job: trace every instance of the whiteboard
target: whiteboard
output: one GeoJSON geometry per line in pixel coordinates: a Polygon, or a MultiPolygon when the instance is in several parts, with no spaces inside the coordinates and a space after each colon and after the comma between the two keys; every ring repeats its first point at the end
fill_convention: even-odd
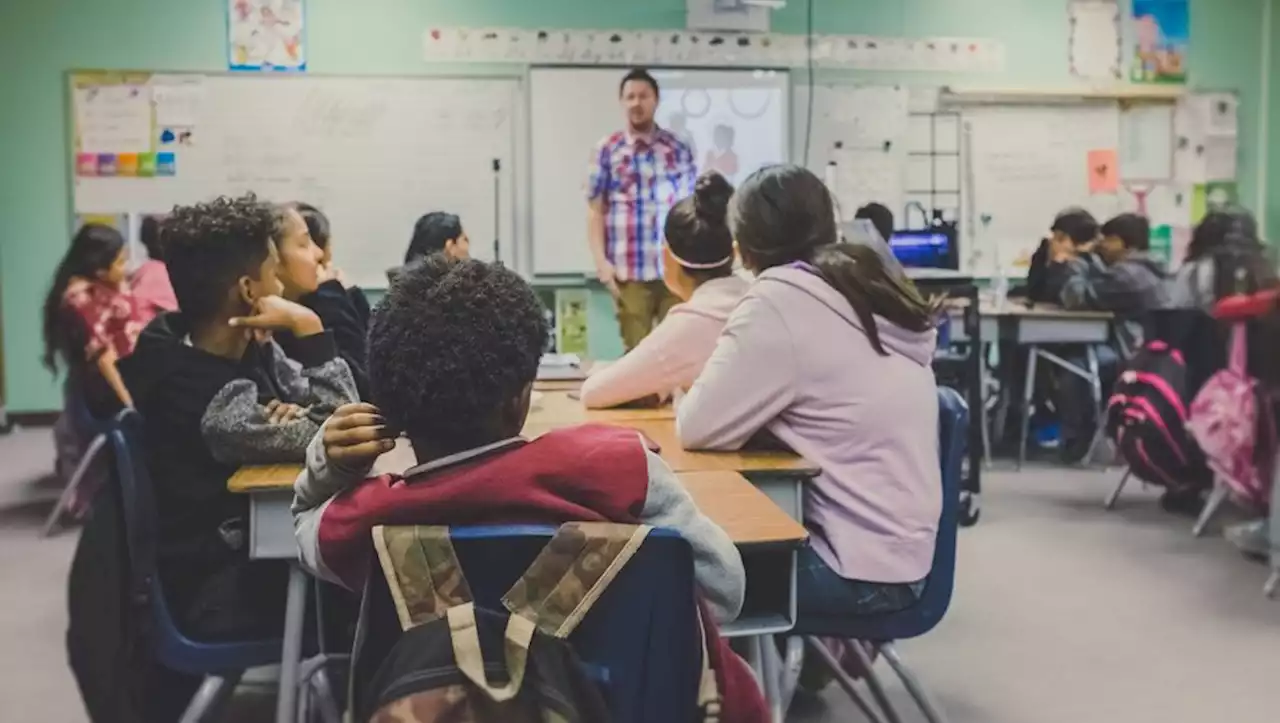
{"type": "Polygon", "coordinates": [[[981,275],[1025,273],[1040,240],[1048,235],[1053,218],[1066,207],[1082,206],[1102,221],[1118,213],[1121,201],[1117,193],[1090,194],[1087,156],[1091,150],[1117,150],[1120,145],[1120,110],[1115,102],[1077,105],[971,107],[963,111],[967,198],[963,210],[963,238],[961,248],[961,271],[981,275]]]}
{"type": "MultiPolygon", "coordinates": [[[[419,78],[215,75],[152,75],[147,82],[161,124],[167,116],[189,125],[189,135],[173,146],[175,175],[168,177],[75,177],[73,208],[78,213],[165,213],[175,205],[252,191],[268,202],[305,201],[322,209],[331,220],[335,260],[352,282],[371,287],[386,286],[385,270],[401,263],[416,219],[428,211],[443,210],[460,215],[475,257],[492,260],[495,234],[500,234],[502,259],[512,265],[517,259],[517,139],[525,123],[521,81],[513,78],[419,78]],[[502,170],[494,177],[495,158],[502,170]]],[[[73,106],[83,104],[82,93],[73,93],[73,106]]],[[[73,108],[73,119],[85,118],[79,107],[73,108]]]]}
{"type": "MultiPolygon", "coordinates": [[[[624,117],[618,103],[619,82],[626,71],[618,68],[532,68],[529,75],[532,236],[533,273],[537,274],[580,274],[592,272],[593,265],[586,238],[586,203],[584,188],[597,143],[624,127],[624,117]]],[[[726,124],[735,130],[734,150],[738,157],[738,172],[729,180],[738,181],[761,166],[786,161],[789,156],[789,77],[784,71],[746,70],[653,70],[662,90],[657,121],[689,142],[700,170],[714,146],[714,128],[726,124]]]]}

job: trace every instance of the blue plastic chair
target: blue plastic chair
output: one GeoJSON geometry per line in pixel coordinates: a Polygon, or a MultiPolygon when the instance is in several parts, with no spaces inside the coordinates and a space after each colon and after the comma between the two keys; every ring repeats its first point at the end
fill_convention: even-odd
{"type": "Polygon", "coordinates": [[[158,663],[172,670],[205,678],[180,720],[183,723],[196,723],[207,719],[231,696],[245,669],[279,663],[282,648],[280,639],[207,643],[191,640],[178,629],[166,603],[156,570],[156,520],[153,489],[145,461],[142,417],[134,410],[125,410],[117,416],[108,434],[114,454],[125,520],[131,576],[130,586],[135,603],[147,606],[151,617],[150,637],[158,663]]]}
{"type": "MultiPolygon", "coordinates": [[[[944,719],[927,696],[918,680],[902,660],[894,645],[894,641],[922,636],[932,630],[943,618],[949,607],[954,587],[958,521],[962,468],[968,434],[969,410],[963,397],[952,388],[938,387],[939,445],[943,499],[933,562],[922,597],[916,605],[898,612],[860,616],[801,616],[791,634],[806,636],[810,650],[822,657],[833,670],[842,686],[873,721],[878,720],[859,698],[851,678],[844,674],[837,661],[819,641],[817,637],[832,637],[860,641],[879,650],[897,674],[930,723],[940,723],[944,719]]],[[[871,691],[889,721],[896,723],[899,718],[884,694],[883,688],[873,671],[871,659],[858,643],[849,646],[861,656],[871,691]]]]}
{"type": "Polygon", "coordinates": [[[63,490],[46,520],[42,530],[42,536],[49,537],[56,531],[64,513],[101,454],[107,447],[107,435],[115,420],[98,418],[91,412],[78,382],[73,377],[64,384],[65,413],[71,417],[69,421],[79,439],[88,439],[76,467],[65,482],[63,490]]]}
{"type": "MultiPolygon", "coordinates": [[[[694,723],[702,718],[697,703],[701,656],[698,637],[692,553],[687,542],[672,530],[654,529],[636,554],[602,595],[569,639],[591,677],[599,681],[615,723],[694,723]]],[[[505,612],[500,600],[526,570],[554,533],[556,528],[542,526],[453,527],[450,537],[478,608],[505,612]]],[[[354,673],[358,698],[401,633],[383,576],[374,573],[366,590],[363,647],[356,651],[354,673]]],[[[367,707],[358,700],[354,702],[357,712],[367,707]]]]}

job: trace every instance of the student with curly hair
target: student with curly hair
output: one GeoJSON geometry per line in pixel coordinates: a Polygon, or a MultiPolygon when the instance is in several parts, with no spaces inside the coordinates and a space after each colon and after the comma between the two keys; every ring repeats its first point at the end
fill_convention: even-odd
{"type": "Polygon", "coordinates": [[[133,355],[120,363],[122,373],[146,424],[148,464],[156,490],[158,572],[170,604],[184,632],[200,640],[278,635],[284,607],[285,566],[248,562],[245,543],[249,500],[227,491],[227,481],[240,465],[301,461],[307,444],[333,409],[357,399],[354,380],[316,313],[281,297],[277,251],[271,240],[277,224],[276,210],[250,196],[175,208],[163,224],[162,235],[168,268],[181,311],[160,315],[144,332],[133,355]],[[297,338],[299,371],[267,336],[272,331],[289,331],[297,338]]]}
{"type": "MultiPolygon", "coordinates": [[[[720,621],[735,618],[742,604],[746,577],[740,556],[726,533],[701,514],[674,474],[633,430],[591,424],[558,430],[531,441],[519,437],[529,411],[532,389],[548,328],[535,291],[512,270],[478,261],[454,261],[436,254],[405,270],[375,313],[370,331],[369,364],[373,404],[351,405],[338,410],[307,450],[307,467],[295,485],[295,529],[304,562],[319,575],[357,590],[364,581],[373,527],[385,524],[459,525],[599,521],[646,524],[677,529],[692,546],[696,578],[710,608],[720,621]],[[407,436],[419,463],[402,474],[365,479],[376,457],[392,448],[398,431],[407,436]]],[[[717,636],[709,640],[711,663],[717,670],[724,699],[723,721],[765,721],[763,702],[748,669],[717,636]]]]}

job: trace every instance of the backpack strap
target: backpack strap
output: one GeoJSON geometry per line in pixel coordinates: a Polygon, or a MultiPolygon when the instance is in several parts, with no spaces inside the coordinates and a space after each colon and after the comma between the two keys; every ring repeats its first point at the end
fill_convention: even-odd
{"type": "Polygon", "coordinates": [[[504,638],[504,653],[508,680],[503,686],[493,686],[486,675],[484,659],[480,643],[474,604],[468,603],[449,608],[446,613],[451,633],[451,639],[456,665],[472,684],[496,702],[505,702],[514,698],[521,688],[527,667],[529,649],[536,627],[532,620],[516,615],[509,616],[504,638]]]}
{"type": "Polygon", "coordinates": [[[1247,374],[1247,361],[1248,357],[1247,346],[1248,327],[1245,322],[1234,322],[1231,327],[1231,337],[1229,357],[1229,369],[1242,375],[1247,374]]]}
{"type": "Polygon", "coordinates": [[[702,618],[702,608],[700,605],[696,615],[699,641],[701,649],[701,667],[697,703],[703,714],[703,723],[719,723],[722,704],[722,700],[715,674],[710,661],[707,643],[707,634],[702,618]]]}
{"type": "Polygon", "coordinates": [[[571,522],[561,526],[521,578],[503,598],[503,605],[515,616],[532,620],[543,633],[559,638],[567,638],[611,583],[639,549],[652,528],[646,525],[637,526],[609,523],[571,522]]]}
{"type": "Polygon", "coordinates": [[[449,609],[472,602],[472,595],[449,538],[449,528],[441,526],[376,526],[372,531],[374,545],[403,631],[443,617],[449,609]]]}

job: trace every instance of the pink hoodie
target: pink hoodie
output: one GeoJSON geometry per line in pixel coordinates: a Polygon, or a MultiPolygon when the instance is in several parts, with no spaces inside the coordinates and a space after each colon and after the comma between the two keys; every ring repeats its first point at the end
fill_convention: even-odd
{"type": "Polygon", "coordinates": [[[936,344],[935,332],[912,333],[877,317],[880,339],[889,356],[880,356],[870,344],[849,302],[837,291],[809,270],[783,267],[764,271],[732,314],[705,369],[677,410],[678,434],[686,449],[738,449],[763,428],[824,471],[806,487],[805,521],[817,554],[842,577],[870,582],[903,583],[923,580],[930,571],[941,507],[936,384],[930,364],[936,344]]]}
{"type": "Polygon", "coordinates": [[[715,348],[716,340],[730,315],[749,287],[749,282],[736,275],[706,281],[696,289],[688,301],[672,308],[665,319],[634,349],[618,361],[591,374],[582,387],[581,400],[587,408],[608,408],[656,394],[665,398],[677,389],[684,390],[691,386],[715,348]]]}

